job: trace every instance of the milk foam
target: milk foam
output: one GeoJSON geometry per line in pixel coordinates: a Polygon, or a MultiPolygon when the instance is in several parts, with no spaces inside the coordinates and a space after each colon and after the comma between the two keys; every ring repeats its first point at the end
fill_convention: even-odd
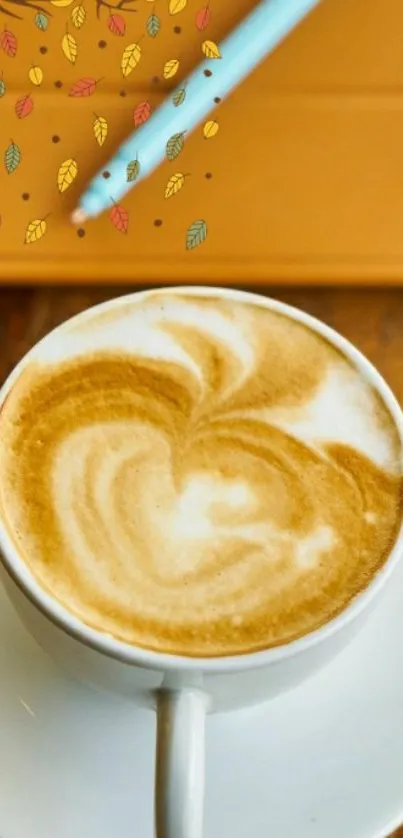
{"type": "Polygon", "coordinates": [[[128,642],[164,651],[195,655],[233,654],[283,643],[317,627],[343,608],[380,568],[389,552],[401,519],[401,450],[397,430],[379,397],[352,364],[322,337],[291,319],[261,307],[220,298],[152,292],[139,302],[123,301],[65,325],[39,345],[0,413],[0,510],[26,561],[42,585],[83,621],[128,642]]]}

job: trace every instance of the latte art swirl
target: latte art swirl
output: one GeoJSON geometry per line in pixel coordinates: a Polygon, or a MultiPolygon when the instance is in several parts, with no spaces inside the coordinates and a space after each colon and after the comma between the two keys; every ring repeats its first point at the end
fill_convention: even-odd
{"type": "Polygon", "coordinates": [[[401,518],[401,450],[393,422],[381,400],[350,363],[318,334],[289,318],[262,307],[221,298],[151,292],[138,303],[125,301],[67,324],[43,343],[15,384],[0,413],[0,512],[27,564],[42,586],[84,622],[127,642],[152,649],[198,657],[241,653],[285,643],[318,627],[340,611],[370,581],[390,552],[401,518]]]}

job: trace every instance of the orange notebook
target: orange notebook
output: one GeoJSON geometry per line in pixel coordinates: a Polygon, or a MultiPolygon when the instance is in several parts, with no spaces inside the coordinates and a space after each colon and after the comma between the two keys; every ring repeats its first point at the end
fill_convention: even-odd
{"type": "Polygon", "coordinates": [[[278,282],[370,282],[403,280],[403,192],[401,178],[403,155],[403,4],[398,0],[323,0],[321,6],[213,113],[219,129],[206,139],[202,127],[186,139],[180,158],[164,164],[122,200],[129,228],[122,232],[116,213],[108,213],[76,230],[68,217],[88,179],[103,166],[107,180],[107,162],[119,145],[161,102],[202,58],[201,45],[206,36],[217,43],[255,4],[250,0],[139,0],[0,0],[0,278],[2,282],[75,282],[126,281],[243,283],[278,282]],[[141,43],[141,58],[131,75],[124,77],[121,65],[124,49],[133,41],[141,43]],[[206,223],[207,237],[198,248],[186,249],[188,227],[201,218],[206,223]],[[174,174],[184,174],[181,189],[166,198],[167,185],[174,174]],[[208,9],[206,29],[200,24],[204,9],[208,9]]]}

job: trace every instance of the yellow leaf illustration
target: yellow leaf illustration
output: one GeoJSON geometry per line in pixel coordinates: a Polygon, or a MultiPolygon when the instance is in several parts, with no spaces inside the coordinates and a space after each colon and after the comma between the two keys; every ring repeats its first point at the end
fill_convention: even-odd
{"type": "Polygon", "coordinates": [[[100,147],[102,147],[107,137],[108,127],[106,119],[104,117],[100,117],[95,115],[95,119],[93,125],[93,129],[95,137],[100,147]]]}
{"type": "Polygon", "coordinates": [[[75,160],[71,158],[69,158],[62,163],[59,169],[57,178],[57,182],[58,188],[61,193],[65,192],[71,185],[77,176],[78,170],[77,164],[75,160]]]}
{"type": "Polygon", "coordinates": [[[187,0],[169,0],[169,12],[171,15],[175,15],[179,13],[184,10],[187,5],[187,0]]]}
{"type": "Polygon", "coordinates": [[[165,79],[169,79],[176,75],[178,71],[179,67],[179,59],[171,59],[166,62],[164,66],[163,75],[165,79]]]}
{"type": "Polygon", "coordinates": [[[43,71],[39,66],[33,65],[29,71],[29,78],[32,84],[36,86],[40,86],[43,80],[43,71]]]}
{"type": "Polygon", "coordinates": [[[129,75],[138,64],[140,60],[141,56],[141,45],[133,43],[126,47],[123,53],[121,61],[121,66],[122,72],[125,77],[129,75]]]}
{"type": "Polygon", "coordinates": [[[25,234],[25,243],[28,244],[34,243],[41,239],[45,234],[47,229],[47,225],[45,219],[35,219],[29,223],[26,229],[25,234]]]}
{"type": "Polygon", "coordinates": [[[209,40],[205,40],[202,44],[202,51],[207,58],[217,59],[221,58],[221,54],[218,45],[213,41],[209,40]]]}
{"type": "Polygon", "coordinates": [[[75,0],[51,0],[52,5],[56,7],[67,7],[71,5],[74,1],[75,0]]]}
{"type": "Polygon", "coordinates": [[[219,125],[216,121],[212,120],[208,120],[205,124],[203,128],[203,133],[205,138],[208,139],[214,137],[217,133],[219,129],[219,125]]]}
{"type": "Polygon", "coordinates": [[[85,21],[86,17],[86,11],[83,5],[76,5],[72,10],[71,15],[72,21],[74,25],[79,30],[83,25],[85,21]]]}
{"type": "Polygon", "coordinates": [[[70,63],[75,64],[77,56],[77,43],[75,37],[69,33],[66,33],[62,39],[62,49],[65,56],[70,63]]]}
{"type": "Polygon", "coordinates": [[[167,199],[173,196],[179,192],[182,188],[185,182],[185,175],[181,173],[175,173],[169,180],[166,186],[165,191],[165,198],[167,199]]]}

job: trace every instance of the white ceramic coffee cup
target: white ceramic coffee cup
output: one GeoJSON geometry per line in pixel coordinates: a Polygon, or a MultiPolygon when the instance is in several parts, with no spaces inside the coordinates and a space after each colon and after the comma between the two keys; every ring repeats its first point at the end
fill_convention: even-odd
{"type": "MultiPolygon", "coordinates": [[[[41,588],[24,563],[0,518],[0,552],[2,575],[7,591],[26,627],[44,649],[77,677],[93,685],[131,698],[137,703],[157,710],[156,795],[156,838],[202,838],[204,782],[204,727],[207,713],[244,707],[264,701],[299,683],[335,656],[357,632],[372,608],[403,552],[403,527],[384,567],[376,574],[368,586],[342,613],[318,630],[284,646],[244,655],[216,658],[190,658],[158,653],[123,643],[82,623],[41,588]]],[[[284,304],[249,293],[220,289],[215,290],[224,297],[254,303],[289,316],[322,335],[351,359],[379,393],[393,418],[403,444],[403,416],[397,401],[380,375],[364,356],[345,339],[317,320],[284,304]]],[[[35,346],[15,369],[0,392],[0,408],[26,364],[35,354],[35,346]]],[[[177,288],[170,293],[210,294],[211,288],[177,288]]],[[[98,311],[118,305],[120,301],[112,301],[98,307],[98,311]]],[[[132,295],[139,303],[145,291],[132,295]]],[[[78,322],[88,316],[85,312],[74,319],[78,322]]]]}

